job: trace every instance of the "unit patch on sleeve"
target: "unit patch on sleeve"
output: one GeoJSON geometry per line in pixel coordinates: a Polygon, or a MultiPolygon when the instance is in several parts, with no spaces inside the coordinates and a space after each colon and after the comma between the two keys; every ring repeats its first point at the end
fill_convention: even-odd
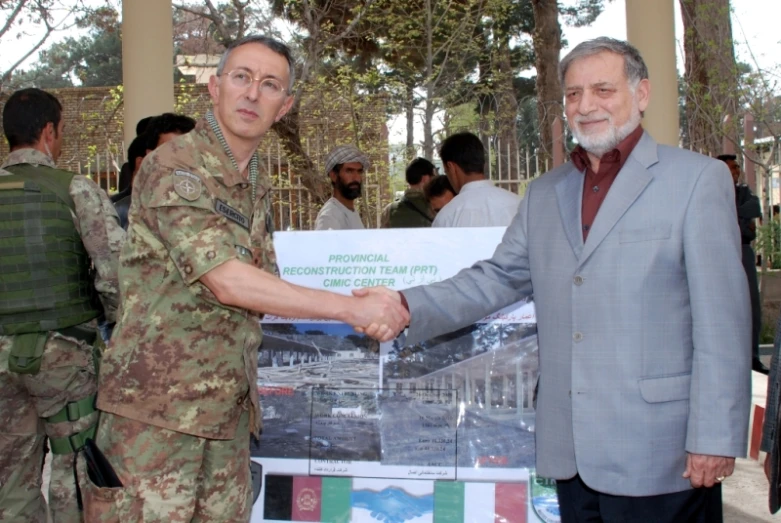
{"type": "Polygon", "coordinates": [[[201,196],[202,190],[202,182],[200,178],[192,173],[182,170],[175,170],[173,174],[174,177],[173,186],[176,193],[183,198],[189,201],[195,201],[201,196]]]}
{"type": "Polygon", "coordinates": [[[215,201],[215,211],[232,221],[249,230],[249,219],[238,211],[233,208],[223,201],[218,199],[215,201]]]}

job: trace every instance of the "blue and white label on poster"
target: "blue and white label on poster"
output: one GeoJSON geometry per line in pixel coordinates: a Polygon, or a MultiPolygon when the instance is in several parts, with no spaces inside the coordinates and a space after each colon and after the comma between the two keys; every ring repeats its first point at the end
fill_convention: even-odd
{"type": "MultiPolygon", "coordinates": [[[[530,297],[463,329],[413,346],[402,346],[398,341],[381,344],[340,323],[266,316],[263,324],[264,340],[259,352],[258,387],[263,408],[263,435],[251,448],[252,459],[263,464],[264,487],[253,509],[252,521],[392,521],[400,523],[430,521],[486,523],[512,515],[507,521],[550,521],[558,511],[554,491],[534,487],[534,393],[538,369],[536,322],[533,303],[530,297]]],[[[382,285],[399,290],[448,278],[477,261],[490,257],[500,241],[505,228],[276,232],[274,238],[281,277],[291,283],[348,294],[355,288],[382,285]]]]}
{"type": "Polygon", "coordinates": [[[531,493],[531,502],[535,514],[543,523],[560,523],[561,519],[556,490],[556,485],[555,480],[537,477],[533,472],[530,479],[531,493]]]}

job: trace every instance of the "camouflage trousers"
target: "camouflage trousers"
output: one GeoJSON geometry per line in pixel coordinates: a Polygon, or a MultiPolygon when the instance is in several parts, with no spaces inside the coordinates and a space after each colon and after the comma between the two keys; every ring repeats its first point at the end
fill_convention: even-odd
{"type": "MultiPolygon", "coordinates": [[[[44,419],[58,413],[67,403],[78,401],[96,392],[96,382],[92,347],[83,342],[51,332],[46,343],[39,372],[35,374],[20,375],[9,371],[8,362],[13,337],[0,337],[0,521],[7,523],[46,522],[47,507],[41,491],[45,436],[59,438],[80,432],[96,422],[97,411],[74,422],[47,423],[44,419]]],[[[73,454],[52,455],[52,468],[49,489],[49,508],[53,523],[75,523],[83,521],[77,504],[73,454]]]]}
{"type": "Polygon", "coordinates": [[[206,439],[150,425],[102,411],[96,442],[118,475],[123,488],[99,488],[86,476],[86,466],[80,456],[79,472],[87,522],[146,522],[248,522],[251,514],[252,490],[249,466],[249,440],[248,413],[244,412],[240,419],[235,438],[231,440],[206,439]]]}

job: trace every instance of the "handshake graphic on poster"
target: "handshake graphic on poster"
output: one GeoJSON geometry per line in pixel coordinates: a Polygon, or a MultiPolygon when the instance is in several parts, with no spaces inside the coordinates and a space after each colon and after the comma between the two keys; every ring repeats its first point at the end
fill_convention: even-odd
{"type": "Polygon", "coordinates": [[[404,523],[409,520],[419,517],[432,512],[433,504],[433,495],[415,496],[397,487],[390,487],[378,492],[367,490],[361,490],[353,493],[353,507],[369,510],[373,518],[384,523],[404,523]]]}

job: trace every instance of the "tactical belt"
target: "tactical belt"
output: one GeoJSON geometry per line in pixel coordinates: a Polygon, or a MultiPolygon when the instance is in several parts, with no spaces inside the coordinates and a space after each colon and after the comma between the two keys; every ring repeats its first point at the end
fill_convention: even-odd
{"type": "Polygon", "coordinates": [[[94,439],[97,431],[97,423],[89,428],[79,433],[65,437],[57,438],[49,438],[49,445],[53,454],[61,455],[75,453],[83,447],[87,439],[94,439]]]}
{"type": "Polygon", "coordinates": [[[52,416],[45,418],[48,423],[58,423],[66,421],[72,422],[84,417],[96,411],[95,405],[95,394],[93,394],[75,402],[71,402],[65,405],[65,407],[52,416]]]}
{"type": "MultiPolygon", "coordinates": [[[[45,419],[47,423],[73,422],[83,418],[97,411],[95,404],[96,395],[94,394],[77,401],[68,403],[56,414],[45,419]]],[[[69,436],[57,438],[49,438],[49,444],[53,454],[68,454],[76,452],[82,448],[88,439],[94,439],[97,427],[97,422],[88,428],[78,433],[69,436]]]]}

